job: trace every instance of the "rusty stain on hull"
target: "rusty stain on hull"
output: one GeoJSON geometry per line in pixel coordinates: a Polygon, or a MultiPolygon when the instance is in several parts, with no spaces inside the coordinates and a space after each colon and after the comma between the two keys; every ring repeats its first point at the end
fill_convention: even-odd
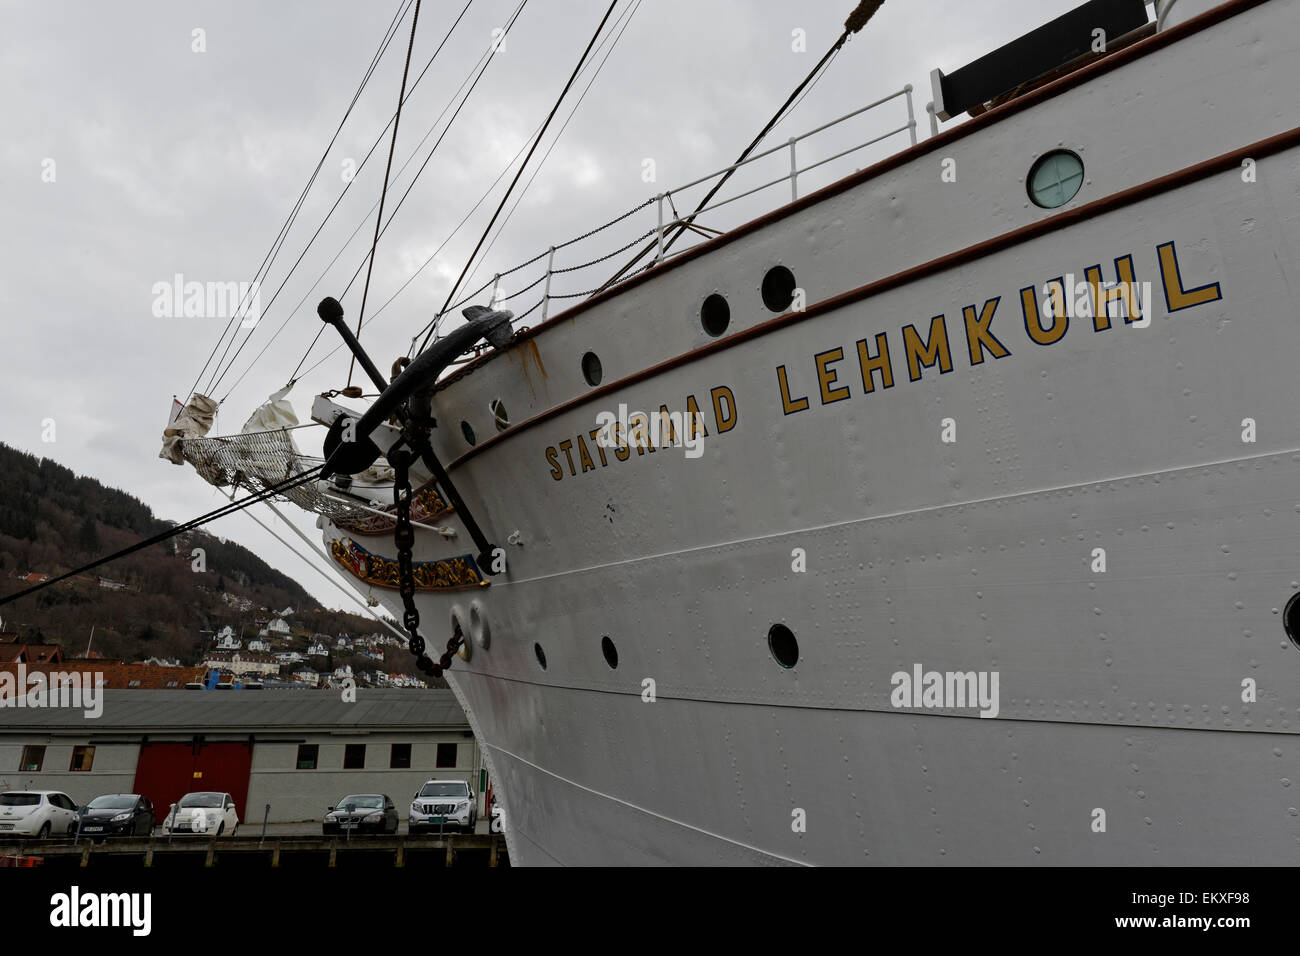
{"type": "Polygon", "coordinates": [[[537,400],[536,388],[530,373],[530,363],[534,363],[543,378],[547,378],[548,374],[546,370],[536,343],[532,338],[521,342],[518,348],[510,349],[508,353],[511,357],[517,357],[522,375],[529,389],[531,398],[537,400]]]}

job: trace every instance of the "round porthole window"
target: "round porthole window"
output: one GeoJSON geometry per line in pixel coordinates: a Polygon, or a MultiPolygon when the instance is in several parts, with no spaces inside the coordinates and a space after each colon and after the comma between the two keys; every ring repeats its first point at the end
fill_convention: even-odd
{"type": "Polygon", "coordinates": [[[1287,636],[1296,647],[1300,650],[1300,592],[1290,598],[1284,610],[1283,619],[1284,628],[1287,636]]]}
{"type": "Polygon", "coordinates": [[[453,634],[459,631],[462,637],[462,642],[456,653],[463,660],[468,662],[472,653],[471,631],[464,627],[466,617],[460,605],[454,605],[451,612],[451,625],[453,634]]]}
{"type": "Polygon", "coordinates": [[[794,667],[799,660],[799,649],[797,640],[791,630],[783,624],[773,624],[768,633],[768,644],[770,652],[779,665],[788,669],[794,667]]]}
{"type": "Polygon", "coordinates": [[[780,313],[789,308],[793,301],[796,287],[796,280],[791,270],[784,266],[777,265],[765,274],[761,287],[761,296],[766,307],[772,312],[780,313]]]}
{"type": "Polygon", "coordinates": [[[472,446],[476,444],[476,435],[471,425],[466,421],[462,419],[461,426],[462,433],[468,444],[472,446]]]}
{"type": "Polygon", "coordinates": [[[537,660],[542,669],[546,670],[547,666],[545,653],[539,643],[535,643],[534,647],[537,660]]]}
{"type": "Polygon", "coordinates": [[[618,665],[618,654],[617,649],[609,636],[603,636],[601,642],[601,647],[603,655],[608,665],[612,669],[616,669],[618,665]]]}
{"type": "Polygon", "coordinates": [[[597,355],[592,352],[588,352],[583,355],[581,364],[583,376],[588,385],[594,387],[599,385],[603,376],[603,371],[601,363],[597,355]]]}
{"type": "Polygon", "coordinates": [[[485,612],[476,601],[471,603],[469,611],[469,636],[479,647],[486,649],[490,642],[490,629],[485,612]]]}
{"type": "Polygon", "coordinates": [[[494,420],[497,431],[504,431],[509,427],[510,423],[509,417],[505,407],[501,399],[497,398],[491,401],[489,408],[494,420]]]}
{"type": "Polygon", "coordinates": [[[729,325],[730,313],[728,301],[721,294],[713,293],[706,298],[702,304],[700,311],[700,321],[705,332],[712,337],[717,337],[723,334],[729,325]]]}
{"type": "Polygon", "coordinates": [[[1027,183],[1028,194],[1033,203],[1042,208],[1052,209],[1065,205],[1077,195],[1084,181],[1084,167],[1081,158],[1069,150],[1055,150],[1039,158],[1031,168],[1027,183]]]}

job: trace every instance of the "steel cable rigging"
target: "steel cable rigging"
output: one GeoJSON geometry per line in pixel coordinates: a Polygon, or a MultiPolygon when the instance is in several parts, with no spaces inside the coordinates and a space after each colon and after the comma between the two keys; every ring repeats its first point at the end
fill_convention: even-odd
{"type": "MultiPolygon", "coordinates": [[[[334,134],[290,212],[255,273],[255,280],[259,280],[270,267],[283,244],[329,152],[374,72],[377,65],[395,34],[396,28],[405,9],[409,7],[412,0],[404,0],[390,23],[380,44],[372,58],[334,134]]],[[[226,336],[242,313],[246,314],[248,303],[246,295],[232,312],[231,316],[187,394],[192,395],[203,377],[226,336]]],[[[226,348],[217,364],[218,369],[228,352],[230,344],[226,348]]],[[[231,337],[231,344],[237,335],[231,337]]]]}
{"type": "MultiPolygon", "coordinates": [[[[663,242],[662,253],[666,253],[681,235],[693,225],[694,221],[736,170],[791,108],[799,96],[810,84],[815,83],[824,67],[830,62],[849,38],[863,28],[868,20],[880,9],[885,0],[862,0],[845,22],[843,32],[827,52],[795,89],[759,133],[701,200],[694,211],[678,222],[672,235],[663,242]]],[[[600,288],[604,289],[613,285],[647,254],[658,247],[657,239],[640,250],[636,255],[600,288]]]]}
{"type": "MultiPolygon", "coordinates": [[[[450,289],[440,313],[444,312],[453,300],[472,263],[490,232],[504,206],[537,147],[543,139],[546,129],[554,117],[604,28],[619,0],[612,0],[597,28],[545,121],[541,134],[537,137],[479,240],[458,277],[450,289]]],[[[428,342],[429,334],[426,335],[418,351],[423,351],[428,342]]]]}
{"type": "MultiPolygon", "coordinates": [[[[429,162],[449,131],[451,126],[454,122],[466,103],[481,79],[487,68],[495,57],[490,57],[491,49],[475,64],[478,71],[471,84],[468,78],[461,86],[463,90],[466,83],[470,83],[469,89],[461,100],[455,111],[423,162],[412,178],[411,182],[396,205],[392,213],[385,222],[383,227],[380,232],[381,238],[391,224],[393,220],[404,204],[416,182],[427,167],[429,162]]],[[[257,362],[263,357],[270,346],[279,336],[293,316],[302,304],[310,293],[310,289],[292,313],[283,320],[272,335],[270,340],[262,347],[227,391],[222,401],[229,396],[257,362]]],[[[364,219],[348,238],[345,242],[344,246],[334,258],[326,269],[312,286],[312,290],[323,279],[333,265],[346,249],[347,244],[349,244],[364,223],[364,219]]],[[[500,37],[502,40],[507,35],[527,4],[528,0],[521,0],[510,19],[502,30],[500,37]]],[[[341,299],[350,289],[352,285],[359,276],[362,270],[365,266],[366,260],[363,258],[354,272],[347,285],[339,297],[341,299]]],[[[320,336],[322,329],[318,328],[312,342],[308,347],[307,352],[315,345],[320,336]]],[[[222,379],[229,372],[234,363],[235,358],[239,357],[237,352],[222,374],[222,379]]],[[[399,170],[399,176],[416,154],[414,152],[403,165],[402,170],[399,170]]],[[[437,120],[421,142],[423,143],[437,126],[437,120]]],[[[249,338],[245,338],[246,345],[249,338]]],[[[280,290],[277,288],[277,297],[280,290]]],[[[446,111],[446,108],[444,108],[443,115],[446,111]]],[[[221,383],[219,378],[217,384],[221,383]]],[[[447,107],[450,108],[450,102],[447,107]]],[[[283,289],[283,283],[280,288],[283,289]]],[[[454,102],[455,96],[452,97],[454,102]]],[[[306,250],[303,251],[305,256],[306,250]]],[[[306,354],[303,355],[305,360],[306,354]]],[[[459,95],[459,91],[455,95],[459,95]]]]}
{"type": "MultiPolygon", "coordinates": [[[[368,325],[388,308],[398,296],[402,294],[428,266],[432,264],[445,247],[460,231],[515,164],[533,139],[540,134],[542,127],[539,125],[502,169],[495,179],[458,223],[436,248],[406,280],[363,324],[368,325]]],[[[597,66],[595,72],[556,137],[551,144],[533,176],[534,178],[559,140],[568,124],[573,118],[586,95],[595,81],[626,28],[636,10],[640,6],[641,0],[636,0],[636,4],[616,22],[610,33],[611,42],[597,66]]],[[[344,345],[338,344],[305,370],[304,374],[309,374],[327,361],[341,349],[344,345]]],[[[417,331],[410,344],[408,355],[414,350],[420,338],[441,317],[436,317],[417,331]]],[[[316,343],[315,339],[291,375],[291,380],[297,380],[300,372],[316,343]]],[[[451,307],[453,311],[484,290],[479,289],[451,307]]],[[[546,256],[544,252],[526,262],[509,271],[514,272],[546,256]]],[[[572,240],[556,246],[557,250],[578,240],[572,240]]],[[[520,196],[527,191],[532,181],[531,176],[520,196]]],[[[497,233],[497,237],[492,240],[494,244],[505,225],[504,221],[497,233]]],[[[507,222],[518,204],[518,200],[507,217],[507,222]]],[[[628,214],[624,214],[613,222],[621,221],[628,214]]],[[[644,203],[635,208],[644,208],[644,203]]],[[[595,60],[589,60],[588,66],[595,60]]],[[[592,230],[592,234],[600,230],[592,230]]],[[[502,277],[510,273],[502,273],[502,277]]],[[[493,246],[490,242],[488,249],[493,246]]],[[[487,250],[483,253],[486,257],[487,250]]]]}
{"type": "MultiPolygon", "coordinates": [[[[382,140],[390,125],[394,122],[395,114],[394,114],[374,141],[354,173],[353,177],[349,180],[324,217],[300,253],[298,257],[280,282],[263,312],[263,319],[266,313],[271,309],[305,257],[339,206],[342,200],[347,194],[353,183],[356,182],[356,178],[364,168],[366,164],[382,140]]],[[[262,322],[258,322],[248,333],[234,355],[230,357],[228,362],[223,353],[222,362],[218,364],[218,369],[214,369],[214,375],[206,389],[209,393],[217,388],[225,377],[231,370],[239,356],[252,338],[257,326],[262,322]]],[[[410,99],[420,82],[423,78],[454,31],[456,27],[461,21],[471,5],[472,0],[468,0],[465,6],[452,24],[434,52],[426,62],[421,72],[411,86],[402,102],[410,99]]],[[[285,320],[272,336],[270,341],[264,346],[249,364],[245,371],[244,375],[265,353],[270,344],[278,337],[279,333],[292,317],[292,312],[285,320]]],[[[347,241],[350,242],[360,228],[360,223],[347,241]]],[[[403,164],[402,171],[406,168],[414,154],[403,164]]],[[[521,0],[520,8],[528,1],[526,0],[521,0]]],[[[227,391],[227,397],[233,389],[227,391]]],[[[229,350],[229,346],[227,346],[227,353],[229,350]]],[[[445,107],[443,112],[445,115],[445,107]]],[[[517,16],[518,10],[515,15],[517,16]]]]}
{"type": "Polygon", "coordinates": [[[200,527],[217,519],[244,509],[256,503],[315,479],[323,466],[316,466],[214,510],[86,564],[80,567],[18,592],[0,597],[0,607],[105,564],[200,527]]]}

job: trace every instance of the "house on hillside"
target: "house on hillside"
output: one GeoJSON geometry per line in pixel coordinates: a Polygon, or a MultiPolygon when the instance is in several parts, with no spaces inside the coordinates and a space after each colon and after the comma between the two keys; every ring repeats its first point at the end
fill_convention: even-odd
{"type": "Polygon", "coordinates": [[[271,645],[260,636],[249,641],[248,649],[251,651],[265,653],[271,651],[271,645]]]}
{"type": "Polygon", "coordinates": [[[307,649],[307,655],[313,657],[317,656],[322,657],[328,656],[329,650],[325,644],[318,640],[311,643],[307,649]]]}
{"type": "Polygon", "coordinates": [[[270,635],[275,635],[286,636],[290,634],[290,626],[282,618],[276,618],[267,623],[267,630],[270,635]]]}
{"type": "Polygon", "coordinates": [[[0,644],[0,663],[29,664],[45,663],[52,664],[61,663],[65,658],[59,645],[14,642],[0,644]]]}
{"type": "Polygon", "coordinates": [[[278,674],[281,665],[277,659],[270,655],[238,650],[232,651],[217,650],[206,654],[202,662],[203,667],[237,675],[258,674],[278,674]]]}

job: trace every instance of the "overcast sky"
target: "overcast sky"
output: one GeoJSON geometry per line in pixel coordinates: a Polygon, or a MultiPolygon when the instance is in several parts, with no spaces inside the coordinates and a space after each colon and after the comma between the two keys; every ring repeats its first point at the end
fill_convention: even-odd
{"type": "MultiPolygon", "coordinates": [[[[250,281],[340,120],[399,3],[288,0],[6,1],[0,4],[3,227],[0,305],[3,310],[0,440],[132,492],[166,519],[184,520],[225,501],[192,472],[156,457],[173,393],[184,400],[227,320],[154,316],[154,285],[177,275],[199,282],[250,281]]],[[[472,285],[672,187],[729,164],[837,37],[854,0],[620,0],[611,19],[625,30],[472,285]],[[647,159],[654,160],[655,183],[642,181],[647,159]]],[[[372,316],[438,247],[540,125],[607,7],[607,0],[530,0],[378,248],[367,311],[372,316]]],[[[268,301],[345,185],[347,161],[360,162],[395,108],[410,26],[409,12],[329,156],[261,292],[262,315],[245,350],[213,395],[221,399],[285,319],[288,325],[225,401],[214,434],[235,432],[265,396],[286,383],[320,325],[313,308],[323,294],[339,295],[369,248],[388,147],[386,136],[273,306],[268,301]],[[326,266],[361,225],[332,270],[326,266]]],[[[930,69],[952,70],[1077,5],[1076,0],[889,0],[769,141],[775,144],[912,83],[921,138],[925,138],[930,69]]],[[[400,178],[396,174],[515,9],[518,0],[476,0],[403,109],[386,217],[446,121],[400,178]]],[[[367,327],[362,339],[384,370],[442,304],[509,176],[426,270],[367,327]]],[[[357,607],[241,514],[208,529],[249,546],[333,607],[357,607]]],[[[423,0],[412,59],[411,82],[447,32],[465,0],[423,0]]],[[[313,394],[346,382],[347,353],[340,353],[300,380],[289,397],[307,421],[313,394]]],[[[905,106],[897,99],[850,135],[859,142],[906,122],[905,106]]],[[[711,222],[721,228],[789,198],[784,185],[747,208],[730,208],[711,222]]],[[[576,84],[520,185],[527,182],[595,68],[576,84]]],[[[837,166],[837,176],[908,144],[904,134],[837,166]]],[[[329,329],[306,366],[325,356],[338,342],[329,329]]],[[[354,320],[363,283],[359,279],[342,302],[354,320]]]]}

